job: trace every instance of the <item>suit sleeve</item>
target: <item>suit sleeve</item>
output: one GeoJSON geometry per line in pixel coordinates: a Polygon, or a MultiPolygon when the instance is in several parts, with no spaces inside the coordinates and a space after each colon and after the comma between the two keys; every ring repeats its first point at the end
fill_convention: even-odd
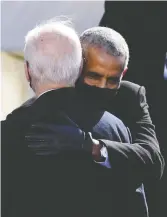
{"type": "Polygon", "coordinates": [[[156,179],[160,179],[162,175],[164,168],[164,160],[161,154],[158,142],[156,137],[155,128],[152,123],[148,109],[148,105],[146,100],[145,91],[145,87],[140,87],[137,95],[139,104],[138,109],[139,109],[138,114],[133,126],[134,136],[133,140],[133,144],[116,142],[111,141],[107,140],[100,140],[107,148],[110,164],[112,165],[112,169],[114,173],[120,176],[120,178],[124,178],[133,181],[131,182],[139,183],[143,182],[147,180],[156,179]]]}

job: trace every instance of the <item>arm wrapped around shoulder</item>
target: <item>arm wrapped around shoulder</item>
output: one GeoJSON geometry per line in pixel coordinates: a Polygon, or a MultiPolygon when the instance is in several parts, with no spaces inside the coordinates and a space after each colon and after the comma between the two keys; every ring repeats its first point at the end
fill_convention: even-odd
{"type": "Polygon", "coordinates": [[[112,170],[117,174],[130,180],[134,180],[138,183],[148,180],[155,179],[161,179],[164,169],[165,162],[160,150],[159,144],[156,137],[155,128],[152,122],[148,109],[148,105],[146,100],[145,89],[144,87],[140,87],[138,91],[137,97],[138,103],[138,111],[136,111],[137,116],[134,122],[133,127],[133,140],[132,144],[126,143],[114,142],[106,140],[101,140],[107,148],[110,162],[112,166],[112,170]]]}
{"type": "Polygon", "coordinates": [[[38,123],[31,125],[31,126],[25,137],[25,139],[29,149],[35,153],[35,155],[40,155],[47,156],[59,154],[59,153],[73,151],[73,153],[76,151],[81,151],[87,153],[92,154],[92,145],[93,145],[92,141],[88,139],[89,137],[86,133],[76,126],[49,124],[38,123]]]}
{"type": "Polygon", "coordinates": [[[164,170],[165,162],[160,150],[160,147],[156,136],[155,127],[152,122],[149,112],[149,107],[147,103],[146,96],[146,92],[144,87],[140,87],[138,94],[138,97],[140,105],[140,110],[138,120],[136,123],[136,127],[135,132],[136,130],[136,136],[134,142],[137,144],[141,144],[141,147],[144,148],[151,157],[152,161],[151,167],[152,175],[153,175],[158,178],[161,178],[164,170]]]}

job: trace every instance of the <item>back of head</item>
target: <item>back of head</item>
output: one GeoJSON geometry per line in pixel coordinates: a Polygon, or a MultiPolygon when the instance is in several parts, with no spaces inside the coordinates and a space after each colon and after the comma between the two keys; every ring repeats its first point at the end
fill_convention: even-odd
{"type": "Polygon", "coordinates": [[[88,29],[83,32],[80,37],[80,40],[85,54],[89,46],[93,46],[95,47],[104,49],[106,52],[107,53],[112,56],[121,58],[122,61],[125,69],[127,68],[129,59],[129,49],[127,44],[123,36],[114,30],[110,28],[106,27],[95,27],[88,29]]]}
{"type": "Polygon", "coordinates": [[[36,27],[27,33],[25,40],[24,56],[29,68],[29,73],[32,79],[33,89],[36,89],[42,85],[46,85],[51,84],[66,86],[74,86],[75,82],[79,76],[82,59],[82,51],[80,41],[78,36],[74,29],[68,25],[69,23],[68,21],[64,21],[56,20],[58,21],[51,20],[36,27]]]}

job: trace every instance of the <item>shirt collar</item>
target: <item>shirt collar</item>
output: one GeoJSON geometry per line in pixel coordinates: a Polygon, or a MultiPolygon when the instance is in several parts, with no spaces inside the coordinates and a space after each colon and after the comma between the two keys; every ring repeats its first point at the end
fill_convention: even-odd
{"type": "Polygon", "coordinates": [[[37,97],[35,98],[37,99],[46,93],[52,91],[53,90],[57,90],[55,89],[51,89],[46,91],[45,91],[42,93],[37,97]]]}

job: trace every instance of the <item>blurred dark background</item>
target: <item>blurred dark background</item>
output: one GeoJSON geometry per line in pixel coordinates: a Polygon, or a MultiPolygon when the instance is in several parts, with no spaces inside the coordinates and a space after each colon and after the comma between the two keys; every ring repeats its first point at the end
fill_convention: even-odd
{"type": "MultiPolygon", "coordinates": [[[[156,126],[156,131],[162,152],[167,162],[167,82],[164,70],[167,47],[167,2],[149,2],[139,1],[123,2],[105,1],[105,12],[100,22],[99,26],[106,26],[114,29],[121,33],[127,41],[130,51],[130,62],[128,71],[124,79],[137,83],[146,87],[148,101],[153,122],[156,126]]],[[[164,175],[160,183],[149,183],[146,189],[148,196],[148,201],[150,212],[150,217],[167,217],[167,169],[165,168],[164,175]]]]}

